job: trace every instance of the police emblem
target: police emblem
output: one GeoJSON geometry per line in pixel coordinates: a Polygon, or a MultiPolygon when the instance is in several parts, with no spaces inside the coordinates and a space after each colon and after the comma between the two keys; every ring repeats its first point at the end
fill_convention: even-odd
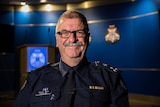
{"type": "Polygon", "coordinates": [[[32,53],[30,57],[30,62],[32,66],[37,68],[44,65],[45,63],[45,57],[43,53],[41,52],[39,51],[41,50],[36,49],[38,50],[34,50],[36,51],[32,53]]]}
{"type": "Polygon", "coordinates": [[[120,38],[119,32],[115,26],[116,25],[109,25],[109,29],[108,27],[105,37],[105,40],[110,43],[114,43],[118,41],[120,38]]]}

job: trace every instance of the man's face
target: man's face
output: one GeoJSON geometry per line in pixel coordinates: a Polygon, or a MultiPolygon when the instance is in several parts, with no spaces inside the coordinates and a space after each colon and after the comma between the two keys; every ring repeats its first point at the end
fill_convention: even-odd
{"type": "MultiPolygon", "coordinates": [[[[62,35],[56,34],[56,40],[57,44],[56,44],[59,49],[61,56],[62,60],[69,59],[82,59],[85,53],[87,46],[87,44],[86,37],[89,35],[85,34],[84,33],[84,37],[77,37],[76,33],[69,33],[69,34],[68,38],[64,38],[60,36],[62,35]],[[78,42],[78,45],[75,44],[78,42]]],[[[66,31],[72,31],[70,32],[77,31],[82,31],[84,30],[84,26],[80,19],[78,18],[71,18],[73,19],[66,18],[62,18],[60,21],[59,26],[57,26],[57,32],[66,31]]]]}

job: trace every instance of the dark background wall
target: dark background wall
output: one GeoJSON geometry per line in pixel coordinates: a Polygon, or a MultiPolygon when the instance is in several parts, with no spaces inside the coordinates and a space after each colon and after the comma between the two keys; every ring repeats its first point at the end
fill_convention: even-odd
{"type": "MultiPolygon", "coordinates": [[[[160,7],[160,2],[157,0],[140,0],[133,3],[130,2],[117,4],[99,6],[86,9],[77,9],[82,11],[86,16],[88,20],[92,39],[88,48],[87,55],[88,59],[91,61],[99,60],[103,62],[119,68],[122,72],[122,76],[123,76],[126,82],[129,92],[132,93],[144,94],[149,95],[160,96],[160,77],[160,41],[160,15],[158,11],[160,7]],[[107,28],[110,24],[114,24],[118,29],[120,33],[120,39],[117,43],[113,44],[109,43],[105,41],[105,36],[107,28]],[[93,21],[93,23],[90,22],[93,21]]],[[[17,81],[18,71],[18,62],[16,52],[16,48],[24,44],[49,44],[55,47],[55,36],[54,38],[55,30],[55,25],[59,16],[64,10],[58,10],[49,12],[41,11],[22,12],[20,11],[0,11],[1,20],[0,21],[1,26],[6,25],[12,27],[5,29],[10,29],[13,33],[5,35],[1,33],[1,38],[4,37],[6,42],[2,45],[1,43],[1,49],[5,50],[6,48],[9,54],[4,55],[3,53],[0,57],[1,58],[0,65],[0,71],[2,78],[0,78],[0,81],[9,81],[4,84],[0,86],[0,90],[17,90],[18,84],[17,86],[18,80],[17,81]],[[54,23],[50,27],[49,23],[54,23]],[[8,49],[7,44],[11,44],[8,49]],[[11,42],[7,40],[11,38],[11,42]]]]}

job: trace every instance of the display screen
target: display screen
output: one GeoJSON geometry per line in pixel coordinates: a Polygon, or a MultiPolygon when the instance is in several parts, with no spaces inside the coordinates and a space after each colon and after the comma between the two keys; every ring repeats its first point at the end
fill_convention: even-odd
{"type": "Polygon", "coordinates": [[[48,48],[46,47],[28,47],[28,51],[27,49],[28,53],[28,56],[27,61],[28,59],[27,63],[28,61],[28,70],[26,71],[30,72],[30,71],[40,67],[46,65],[48,61],[48,48]]]}

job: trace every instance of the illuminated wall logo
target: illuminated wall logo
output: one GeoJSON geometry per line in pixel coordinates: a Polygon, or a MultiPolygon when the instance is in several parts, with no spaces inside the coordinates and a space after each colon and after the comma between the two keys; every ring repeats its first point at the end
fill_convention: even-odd
{"type": "Polygon", "coordinates": [[[114,26],[116,25],[109,25],[109,28],[108,28],[105,36],[105,40],[110,43],[114,43],[118,41],[120,39],[120,35],[118,29],[114,26]]]}
{"type": "Polygon", "coordinates": [[[30,71],[36,68],[38,68],[47,64],[48,60],[48,58],[47,54],[48,56],[47,47],[28,47],[28,71],[30,71]]]}

